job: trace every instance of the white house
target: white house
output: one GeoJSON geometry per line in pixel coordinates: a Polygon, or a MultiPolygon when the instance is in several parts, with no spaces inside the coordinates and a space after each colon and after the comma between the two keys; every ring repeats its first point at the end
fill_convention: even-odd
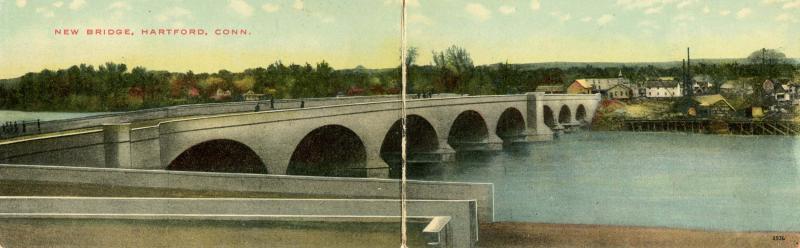
{"type": "Polygon", "coordinates": [[[652,80],[645,82],[646,93],[646,97],[651,98],[670,98],[679,97],[683,96],[682,88],[680,83],[676,81],[672,80],[668,81],[658,80],[652,80]]]}

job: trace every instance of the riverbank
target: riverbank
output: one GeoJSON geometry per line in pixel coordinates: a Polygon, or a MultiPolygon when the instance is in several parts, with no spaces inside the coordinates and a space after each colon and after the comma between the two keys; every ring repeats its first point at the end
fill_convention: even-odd
{"type": "Polygon", "coordinates": [[[725,232],[664,228],[597,225],[555,224],[548,224],[513,222],[497,222],[480,225],[480,238],[479,247],[797,247],[800,240],[800,233],[782,232],[725,232]]]}

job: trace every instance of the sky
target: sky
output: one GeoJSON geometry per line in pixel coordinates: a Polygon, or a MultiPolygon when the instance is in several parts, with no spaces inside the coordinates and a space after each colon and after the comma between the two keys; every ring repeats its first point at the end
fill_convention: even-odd
{"type": "MultiPolygon", "coordinates": [[[[399,64],[400,0],[196,0],[0,0],[0,78],[17,77],[27,72],[62,68],[83,63],[96,65],[110,61],[157,70],[211,72],[225,69],[236,71],[267,65],[279,60],[285,63],[316,63],[323,60],[340,69],[362,65],[368,68],[389,68],[399,64]],[[156,36],[140,35],[141,29],[200,28],[213,33],[203,36],[156,36]],[[133,36],[89,36],[82,33],[93,28],[129,28],[133,36]],[[214,29],[247,29],[249,35],[227,36],[213,35],[214,29]],[[79,29],[82,35],[74,36],[55,35],[55,29],[79,29]]],[[[685,48],[691,46],[694,58],[726,58],[743,57],[762,47],[777,49],[791,57],[800,57],[800,0],[458,0],[408,0],[408,41],[421,53],[417,64],[431,64],[431,51],[440,51],[452,45],[458,45],[468,50],[476,64],[566,61],[575,62],[638,62],[679,60],[685,56],[685,48]]]]}

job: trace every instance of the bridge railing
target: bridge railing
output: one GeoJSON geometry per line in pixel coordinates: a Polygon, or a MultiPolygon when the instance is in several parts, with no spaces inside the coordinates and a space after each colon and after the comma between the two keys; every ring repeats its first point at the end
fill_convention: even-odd
{"type": "MultiPolygon", "coordinates": [[[[21,127],[16,131],[0,133],[0,139],[4,139],[21,136],[44,133],[58,132],[77,129],[96,128],[109,123],[126,123],[193,116],[248,112],[326,106],[370,102],[377,102],[399,100],[399,95],[378,95],[376,96],[358,96],[296,99],[281,99],[252,101],[215,103],[181,105],[105,114],[58,120],[44,121],[37,122],[36,128],[28,128],[23,131],[21,127]]],[[[433,94],[432,98],[458,97],[458,94],[433,94]]]]}

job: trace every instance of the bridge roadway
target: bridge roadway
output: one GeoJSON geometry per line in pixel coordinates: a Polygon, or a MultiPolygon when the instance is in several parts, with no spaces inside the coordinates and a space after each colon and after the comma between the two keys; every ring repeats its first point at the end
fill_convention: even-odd
{"type": "MultiPolygon", "coordinates": [[[[227,172],[330,176],[387,177],[399,160],[400,142],[400,105],[397,100],[382,101],[257,112],[225,114],[203,117],[164,121],[154,126],[133,128],[127,123],[115,123],[104,125],[102,129],[12,141],[0,143],[0,162],[18,164],[63,165],[73,166],[227,172]]],[[[514,144],[549,140],[553,139],[553,128],[577,126],[591,121],[600,100],[600,95],[577,95],[529,93],[520,95],[474,96],[422,99],[410,100],[408,104],[408,135],[409,159],[411,163],[452,161],[456,152],[497,151],[514,144]]]]}

